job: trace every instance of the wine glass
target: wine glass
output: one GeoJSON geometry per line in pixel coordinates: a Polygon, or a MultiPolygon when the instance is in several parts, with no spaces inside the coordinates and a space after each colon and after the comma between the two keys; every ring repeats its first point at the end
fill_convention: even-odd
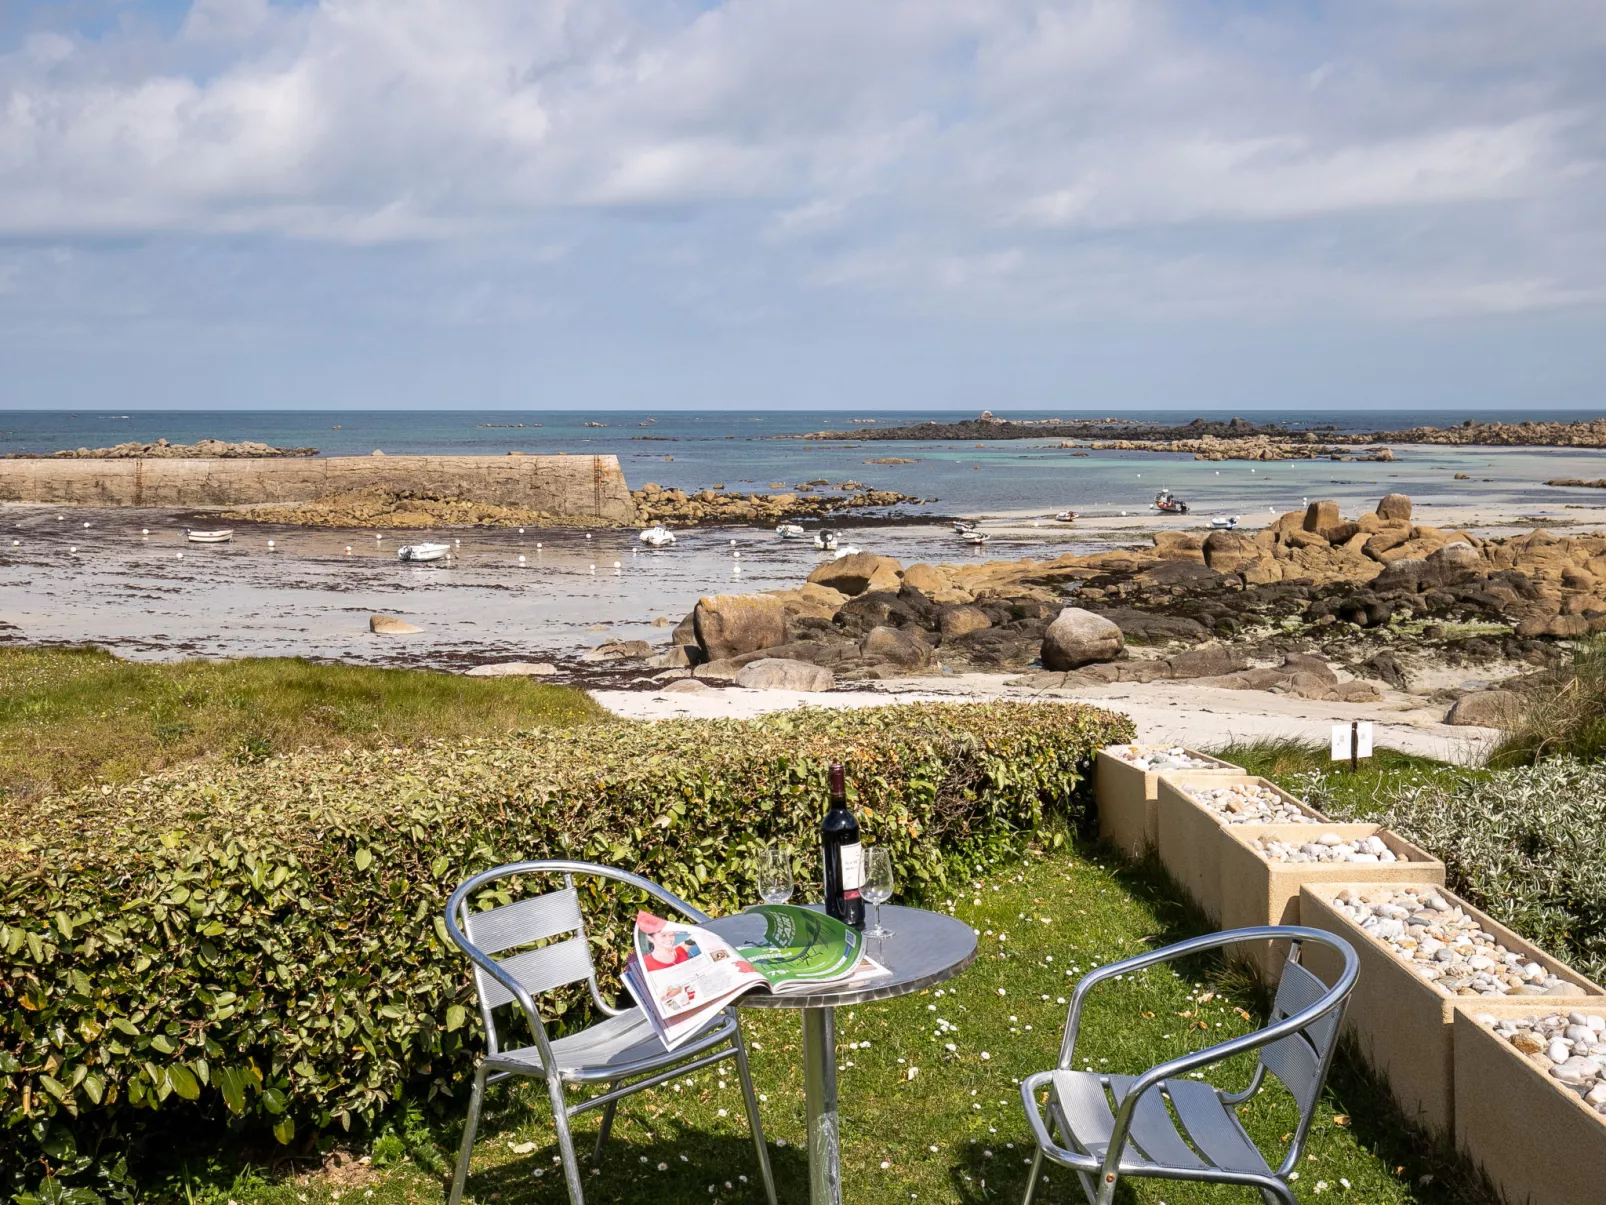
{"type": "Polygon", "coordinates": [[[861,888],[861,894],[864,899],[875,906],[875,925],[865,936],[880,938],[892,936],[894,932],[883,927],[880,918],[880,905],[891,898],[895,885],[893,869],[889,850],[885,847],[871,846],[865,852],[864,882],[861,888]]]}
{"type": "Polygon", "coordinates": [[[757,875],[759,895],[768,904],[784,904],[792,897],[794,884],[790,852],[786,847],[767,847],[759,850],[757,875]]]}

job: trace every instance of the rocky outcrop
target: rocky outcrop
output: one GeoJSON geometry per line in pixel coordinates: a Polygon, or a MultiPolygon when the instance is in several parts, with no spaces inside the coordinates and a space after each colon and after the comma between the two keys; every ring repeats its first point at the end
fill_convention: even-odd
{"type": "Polygon", "coordinates": [[[174,444],[163,438],[149,444],[133,441],[97,449],[81,447],[75,450],[60,450],[50,453],[13,452],[5,454],[4,459],[180,459],[186,458],[257,459],[308,457],[317,456],[319,449],[310,447],[282,448],[255,441],[229,442],[206,438],[190,445],[174,444]]]}
{"type": "Polygon", "coordinates": [[[1484,690],[1463,695],[1451,706],[1445,718],[1445,723],[1452,725],[1500,728],[1508,727],[1516,718],[1518,711],[1518,698],[1513,692],[1504,690],[1484,690]]]}
{"type": "Polygon", "coordinates": [[[735,679],[738,686],[751,689],[770,689],[815,692],[832,690],[836,682],[830,670],[806,661],[770,657],[751,662],[741,668],[735,679]]]}
{"type": "Polygon", "coordinates": [[[1108,619],[1081,608],[1066,607],[1045,631],[1041,649],[1042,664],[1049,670],[1072,670],[1091,663],[1112,660],[1121,653],[1124,642],[1121,629],[1108,619]]]}
{"type": "Polygon", "coordinates": [[[777,599],[768,595],[741,595],[728,594],[701,597],[691,615],[697,642],[707,661],[714,662],[780,645],[786,642],[786,623],[784,605],[777,599]]]}
{"type": "Polygon", "coordinates": [[[661,523],[668,526],[767,524],[844,512],[920,504],[922,499],[892,491],[863,489],[847,494],[825,494],[794,492],[755,494],[725,493],[722,486],[689,493],[679,489],[663,489],[655,483],[648,483],[632,494],[641,523],[661,523]]]}
{"type": "Polygon", "coordinates": [[[823,563],[810,573],[807,580],[811,583],[822,585],[850,596],[861,594],[868,590],[897,590],[901,581],[901,567],[895,559],[862,552],[823,563]]]}
{"type": "Polygon", "coordinates": [[[393,616],[381,615],[371,615],[369,622],[370,631],[375,634],[392,635],[408,635],[421,633],[423,628],[393,616]]]}

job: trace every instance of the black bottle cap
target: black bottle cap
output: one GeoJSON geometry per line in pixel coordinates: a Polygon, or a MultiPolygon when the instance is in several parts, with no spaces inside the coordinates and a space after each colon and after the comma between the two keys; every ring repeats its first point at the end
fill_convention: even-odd
{"type": "Polygon", "coordinates": [[[829,768],[829,792],[832,797],[845,797],[845,786],[844,767],[839,763],[832,763],[829,768]]]}

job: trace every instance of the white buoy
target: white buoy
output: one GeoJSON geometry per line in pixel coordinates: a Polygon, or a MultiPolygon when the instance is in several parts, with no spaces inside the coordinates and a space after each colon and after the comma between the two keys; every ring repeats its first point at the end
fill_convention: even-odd
{"type": "Polygon", "coordinates": [[[12,544],[13,547],[20,547],[20,540],[13,539],[12,544]]]}
{"type": "Polygon", "coordinates": [[[736,539],[732,538],[729,542],[732,547],[735,547],[737,543],[736,539]]]}
{"type": "Polygon", "coordinates": [[[352,547],[348,545],[345,549],[346,554],[349,555],[352,553],[352,547]]]}
{"type": "Polygon", "coordinates": [[[181,551],[176,554],[176,559],[182,560],[185,554],[181,551]]]}
{"type": "Polygon", "coordinates": [[[148,528],[142,528],[142,536],[148,536],[149,532],[148,528]]]}
{"type": "Polygon", "coordinates": [[[521,527],[517,530],[521,535],[525,534],[525,528],[521,527]]]}
{"type": "Polygon", "coordinates": [[[732,555],[734,559],[739,559],[741,555],[739,551],[733,551],[732,555]]]}
{"type": "Polygon", "coordinates": [[[733,566],[733,575],[740,575],[741,571],[741,567],[738,563],[733,566]]]}
{"type": "Polygon", "coordinates": [[[275,548],[275,542],[272,538],[267,541],[267,546],[270,551],[275,548]]]}
{"type": "Polygon", "coordinates": [[[622,568],[621,562],[615,561],[612,566],[617,570],[622,568]]]}
{"type": "Polygon", "coordinates": [[[522,554],[520,554],[517,559],[519,564],[522,565],[526,563],[526,557],[522,554]]]}
{"type": "Polygon", "coordinates": [[[586,533],[585,538],[589,541],[592,537],[591,533],[586,533]]]}
{"type": "Polygon", "coordinates": [[[456,538],[458,539],[454,539],[454,546],[460,546],[461,542],[460,538],[456,538]]]}
{"type": "Polygon", "coordinates": [[[59,522],[65,519],[65,516],[58,514],[56,517],[59,522]]]}
{"type": "Polygon", "coordinates": [[[543,545],[539,542],[537,542],[536,547],[538,551],[542,549],[543,545]]]}
{"type": "Polygon", "coordinates": [[[590,573],[594,575],[596,571],[596,567],[594,563],[589,566],[590,573]]]}
{"type": "Polygon", "coordinates": [[[78,550],[77,546],[70,546],[69,551],[71,553],[76,554],[78,550]]]}
{"type": "Polygon", "coordinates": [[[378,541],[382,540],[383,536],[377,532],[374,537],[378,541]]]}
{"type": "Polygon", "coordinates": [[[83,528],[86,529],[90,528],[91,524],[87,521],[83,523],[83,528]]]}

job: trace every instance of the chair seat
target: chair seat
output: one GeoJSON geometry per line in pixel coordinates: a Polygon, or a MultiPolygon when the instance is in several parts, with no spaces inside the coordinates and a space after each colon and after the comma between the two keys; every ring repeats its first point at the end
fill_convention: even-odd
{"type": "MultiPolygon", "coordinates": [[[[1225,1173],[1269,1176],[1274,1174],[1239,1122],[1235,1112],[1208,1083],[1185,1079],[1170,1079],[1148,1088],[1138,1102],[1119,1163],[1120,1173],[1140,1176],[1213,1169],[1225,1173]],[[1163,1089],[1181,1123],[1180,1130],[1160,1093],[1163,1089]]],[[[1105,1157],[1114,1125],[1113,1110],[1126,1096],[1137,1077],[1066,1070],[1053,1075],[1054,1097],[1068,1135],[1079,1148],[1100,1161],[1105,1157]]]]}
{"type": "MultiPolygon", "coordinates": [[[[560,1077],[573,1082],[604,1082],[685,1061],[690,1056],[737,1037],[737,1020],[727,1012],[692,1040],[668,1052],[639,1008],[632,1008],[573,1034],[552,1040],[550,1044],[560,1077]]],[[[530,1046],[501,1052],[485,1060],[487,1066],[503,1071],[526,1075],[545,1075],[539,1048],[530,1046]]]]}

